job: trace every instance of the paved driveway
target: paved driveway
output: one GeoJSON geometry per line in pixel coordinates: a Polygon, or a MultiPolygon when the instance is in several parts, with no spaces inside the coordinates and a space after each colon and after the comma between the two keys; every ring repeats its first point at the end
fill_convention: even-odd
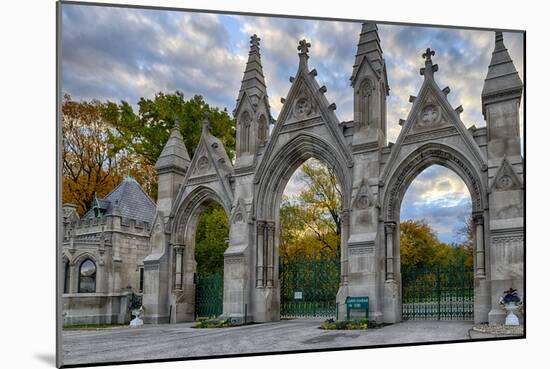
{"type": "Polygon", "coordinates": [[[147,325],[138,329],[122,328],[107,329],[95,331],[63,331],[64,364],[82,364],[96,362],[107,362],[222,355],[245,353],[278,352],[300,350],[422,342],[458,340],[469,339],[469,331],[474,323],[467,321],[411,321],[363,331],[329,331],[318,329],[322,321],[308,320],[290,320],[277,322],[218,329],[191,329],[192,323],[186,323],[171,325],[147,325]]]}

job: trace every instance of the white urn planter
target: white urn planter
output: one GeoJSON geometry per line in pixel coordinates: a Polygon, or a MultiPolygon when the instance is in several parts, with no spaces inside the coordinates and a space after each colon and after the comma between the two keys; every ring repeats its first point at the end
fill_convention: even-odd
{"type": "Polygon", "coordinates": [[[515,312],[519,309],[519,305],[515,302],[511,302],[509,303],[504,304],[504,308],[507,312],[505,323],[506,326],[518,326],[519,324],[519,320],[515,312]]]}
{"type": "Polygon", "coordinates": [[[131,312],[134,317],[135,315],[135,317],[130,323],[130,327],[132,328],[139,327],[143,326],[143,320],[139,318],[142,315],[143,311],[143,307],[140,307],[140,309],[136,309],[131,312]]]}

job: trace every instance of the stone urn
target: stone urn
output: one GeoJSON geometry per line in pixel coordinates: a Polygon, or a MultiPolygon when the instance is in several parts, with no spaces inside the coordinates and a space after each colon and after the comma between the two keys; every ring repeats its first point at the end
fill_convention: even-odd
{"type": "Polygon", "coordinates": [[[140,317],[143,313],[143,307],[138,308],[140,309],[135,309],[131,311],[131,314],[136,317],[130,322],[130,326],[131,328],[140,327],[144,324],[142,319],[140,319],[140,317]]]}
{"type": "Polygon", "coordinates": [[[519,320],[516,314],[515,313],[520,306],[516,303],[514,302],[511,302],[504,304],[504,308],[507,312],[505,323],[506,326],[518,326],[519,324],[519,320]]]}
{"type": "Polygon", "coordinates": [[[511,288],[505,292],[504,290],[504,295],[500,297],[499,303],[503,306],[507,313],[505,320],[505,326],[516,326],[520,325],[518,317],[515,313],[521,305],[521,300],[518,294],[516,289],[511,288]]]}

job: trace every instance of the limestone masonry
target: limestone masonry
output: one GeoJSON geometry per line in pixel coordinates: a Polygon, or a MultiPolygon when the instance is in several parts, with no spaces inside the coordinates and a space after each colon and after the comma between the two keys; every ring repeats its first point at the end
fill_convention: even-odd
{"type": "Polygon", "coordinates": [[[211,202],[221,203],[230,221],[229,245],[224,255],[224,281],[223,316],[242,322],[266,322],[280,319],[280,290],[278,274],[279,209],[282,193],[293,172],[309,158],[316,158],[334,168],[342,190],[341,279],[337,300],[340,304],[339,316],[345,315],[345,299],[349,296],[370,296],[369,318],[378,322],[392,323],[401,321],[401,286],[399,234],[400,204],[409,185],[420,172],[432,164],[444,165],[459,175],[470,190],[475,225],[474,256],[475,279],[474,322],[504,323],[505,312],[498,303],[502,292],[515,287],[523,300],[524,240],[524,163],[520,151],[519,109],[523,85],[505,46],[502,33],[496,32],[495,45],[481,97],[486,127],[465,127],[460,117],[462,106],[454,108],[446,100],[451,88],[438,86],[435,79],[437,54],[428,48],[423,55],[424,66],[419,70],[423,83],[416,96],[411,97],[412,106],[395,143],[387,143],[386,100],[390,93],[385,62],[376,24],[363,23],[350,79],[354,102],[354,121],[341,122],[335,113],[336,105],[325,98],[327,87],[317,84],[317,71],[308,67],[310,43],[303,39],[298,46],[298,67],[277,120],[271,116],[260,53],[260,37],[252,35],[249,55],[233,115],[236,119],[236,161],[230,161],[220,140],[210,134],[208,117],[204,118],[201,140],[191,159],[176,124],[156,165],[159,183],[158,201],[155,205],[132,178],[128,178],[104,199],[96,199],[93,208],[80,220],[70,205],[64,206],[63,273],[64,279],[63,309],[65,322],[124,322],[129,287],[143,291],[144,319],[146,323],[173,323],[193,320],[195,305],[195,233],[201,211],[211,202]]]}

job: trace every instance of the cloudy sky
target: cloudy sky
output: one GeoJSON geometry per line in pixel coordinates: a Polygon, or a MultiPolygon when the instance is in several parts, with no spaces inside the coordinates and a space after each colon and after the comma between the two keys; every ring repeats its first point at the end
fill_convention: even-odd
{"type": "MultiPolygon", "coordinates": [[[[64,4],[62,22],[62,90],[76,99],[124,100],[135,106],[140,97],[153,97],[156,92],[182,91],[187,97],[200,93],[210,104],[233,111],[248,54],[250,35],[256,33],[261,39],[262,62],[273,115],[276,119],[281,107],[280,98],[286,96],[290,85],[287,78],[295,74],[298,62],[296,46],[299,39],[305,38],[311,42],[309,65],[318,71],[318,82],[328,87],[327,98],[338,105],[337,114],[341,120],[350,120],[352,116],[352,92],[349,82],[361,23],[304,20],[105,7],[64,4]]],[[[481,91],[493,48],[494,32],[391,25],[379,25],[379,32],[388,70],[390,93],[388,101],[388,138],[394,142],[400,131],[398,120],[406,117],[410,108],[409,95],[416,95],[423,80],[418,71],[423,64],[421,54],[428,46],[436,51],[434,62],[440,65],[436,78],[440,87],[451,87],[449,99],[453,107],[463,105],[462,119],[466,126],[485,124],[481,112],[481,91]]],[[[471,207],[469,192],[456,174],[441,167],[430,167],[417,178],[406,193],[402,208],[402,219],[424,218],[433,225],[443,242],[458,241],[455,230],[471,207]]],[[[505,43],[522,78],[523,64],[523,39],[521,34],[504,33],[505,43]]],[[[295,191],[299,184],[294,181],[289,184],[289,192],[295,191]]]]}

